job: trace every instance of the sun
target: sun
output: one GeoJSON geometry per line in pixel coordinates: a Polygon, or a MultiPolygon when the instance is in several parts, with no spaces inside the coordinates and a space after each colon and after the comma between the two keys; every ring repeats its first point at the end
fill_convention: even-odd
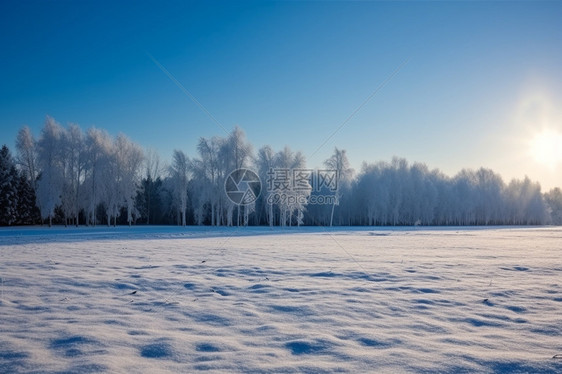
{"type": "Polygon", "coordinates": [[[534,135],[530,142],[530,153],[536,162],[552,169],[555,169],[559,163],[562,163],[562,133],[554,130],[544,130],[534,135]]]}

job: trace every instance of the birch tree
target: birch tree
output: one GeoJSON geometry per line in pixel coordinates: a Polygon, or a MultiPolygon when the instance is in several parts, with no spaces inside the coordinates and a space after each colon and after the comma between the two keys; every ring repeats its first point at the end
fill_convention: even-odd
{"type": "Polygon", "coordinates": [[[65,214],[65,222],[70,218],[77,227],[79,223],[78,219],[81,207],[81,191],[84,180],[86,169],[85,149],[84,136],[82,131],[78,125],[74,124],[70,124],[68,128],[63,132],[62,141],[62,147],[65,169],[64,174],[63,189],[61,199],[62,208],[65,214]]]}
{"type": "Polygon", "coordinates": [[[334,171],[336,180],[335,184],[336,189],[334,192],[335,197],[330,214],[330,226],[333,226],[333,220],[335,207],[340,204],[340,201],[344,193],[349,191],[353,176],[353,170],[350,166],[345,150],[341,150],[336,147],[331,157],[324,162],[325,166],[332,171],[334,171]]]}
{"type": "Polygon", "coordinates": [[[87,217],[87,224],[91,224],[95,226],[97,222],[96,215],[96,210],[106,193],[106,182],[107,172],[106,168],[109,162],[111,151],[111,137],[103,130],[94,128],[90,128],[87,133],[86,138],[86,162],[87,168],[86,177],[84,183],[84,189],[85,193],[84,206],[87,217]]]}
{"type": "MultiPolygon", "coordinates": [[[[244,132],[237,126],[222,143],[219,150],[219,164],[222,172],[219,175],[219,186],[223,187],[226,177],[235,170],[249,167],[252,161],[252,147],[250,143],[246,141],[244,132]]],[[[232,227],[235,210],[236,212],[236,225],[240,227],[242,218],[247,223],[249,213],[255,209],[255,202],[247,205],[236,205],[229,199],[224,199],[225,193],[224,188],[221,188],[219,191],[225,202],[226,210],[227,225],[232,227]]]]}
{"type": "Polygon", "coordinates": [[[197,215],[196,219],[198,223],[202,223],[206,210],[205,206],[208,204],[210,212],[210,219],[211,225],[216,226],[221,225],[221,216],[223,196],[219,186],[220,180],[224,180],[219,167],[219,154],[222,140],[216,136],[211,138],[200,138],[197,147],[199,158],[193,162],[193,169],[195,192],[197,203],[194,207],[197,215]]]}
{"type": "Polygon", "coordinates": [[[274,216],[274,204],[269,203],[273,193],[275,193],[268,187],[268,181],[270,171],[275,167],[275,153],[270,146],[265,146],[259,149],[256,163],[257,163],[258,176],[259,176],[262,183],[262,191],[259,199],[260,211],[264,212],[267,224],[272,227],[275,223],[274,216]]]}
{"type": "Polygon", "coordinates": [[[135,198],[139,182],[140,171],[144,158],[142,149],[123,134],[119,134],[115,140],[116,160],[121,174],[118,186],[118,192],[121,196],[121,201],[127,209],[127,223],[131,226],[134,216],[139,215],[135,207],[135,198]]]}

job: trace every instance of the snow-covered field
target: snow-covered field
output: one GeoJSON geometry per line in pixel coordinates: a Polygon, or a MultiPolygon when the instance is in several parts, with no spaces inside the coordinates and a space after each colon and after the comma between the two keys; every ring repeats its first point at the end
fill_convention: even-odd
{"type": "Polygon", "coordinates": [[[110,372],[114,373],[159,372],[353,372],[562,372],[562,277],[562,228],[509,228],[387,229],[383,228],[317,229],[222,228],[127,227],[119,228],[0,229],[0,373],[37,372],[110,372]]]}

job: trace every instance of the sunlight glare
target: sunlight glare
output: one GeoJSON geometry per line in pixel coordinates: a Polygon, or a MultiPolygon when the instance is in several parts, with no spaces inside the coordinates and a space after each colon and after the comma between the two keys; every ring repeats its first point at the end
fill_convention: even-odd
{"type": "Polygon", "coordinates": [[[538,133],[532,138],[530,146],[530,152],[536,162],[553,169],[560,163],[562,163],[562,133],[551,130],[545,130],[539,133],[538,133]]]}

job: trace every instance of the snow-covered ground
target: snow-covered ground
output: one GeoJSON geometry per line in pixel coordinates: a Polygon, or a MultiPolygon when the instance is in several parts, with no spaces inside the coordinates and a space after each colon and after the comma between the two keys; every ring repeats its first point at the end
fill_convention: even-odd
{"type": "Polygon", "coordinates": [[[562,228],[506,228],[390,229],[368,228],[337,229],[305,228],[298,229],[232,228],[123,227],[119,228],[37,228],[0,230],[0,373],[37,372],[110,372],[114,373],[215,371],[220,372],[543,372],[562,373],[562,309],[562,228]]]}

